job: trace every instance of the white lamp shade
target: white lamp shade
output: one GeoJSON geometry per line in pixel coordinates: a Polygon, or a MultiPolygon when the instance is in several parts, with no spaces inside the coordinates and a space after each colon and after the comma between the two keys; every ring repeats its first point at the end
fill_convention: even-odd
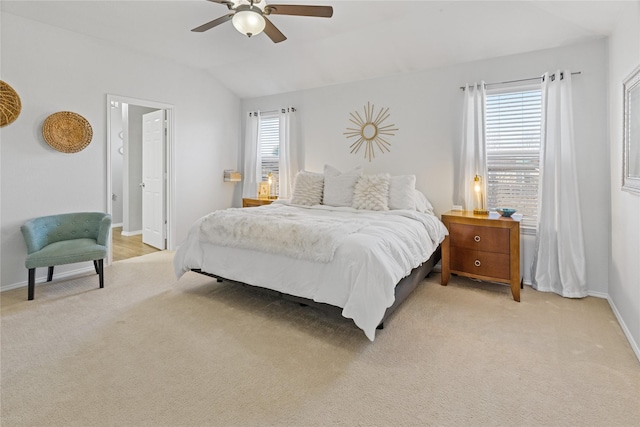
{"type": "Polygon", "coordinates": [[[235,28],[240,32],[250,37],[261,33],[264,29],[266,24],[264,18],[259,12],[251,10],[243,10],[235,13],[232,19],[232,22],[235,28]]]}

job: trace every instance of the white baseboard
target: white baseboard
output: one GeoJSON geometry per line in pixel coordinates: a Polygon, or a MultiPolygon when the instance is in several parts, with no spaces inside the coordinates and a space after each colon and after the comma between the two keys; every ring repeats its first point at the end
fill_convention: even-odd
{"type": "Polygon", "coordinates": [[[142,234],[142,230],[138,230],[136,231],[122,231],[121,233],[122,235],[127,237],[136,235],[140,235],[142,234]]]}
{"type": "Polygon", "coordinates": [[[593,291],[588,291],[588,296],[590,296],[603,299],[609,299],[609,297],[608,293],[605,293],[593,291]]]}
{"type": "Polygon", "coordinates": [[[123,223],[112,223],[112,228],[123,227],[123,223]]]}
{"type": "Polygon", "coordinates": [[[640,362],[640,348],[637,342],[635,342],[634,338],[630,332],[628,328],[620,314],[617,308],[609,296],[607,296],[607,300],[615,316],[627,339],[631,347],[640,362]]]}
{"type": "MultiPolygon", "coordinates": [[[[54,268],[54,277],[52,283],[59,280],[73,278],[81,276],[91,272],[95,274],[95,266],[90,266],[60,273],[56,273],[54,268]]],[[[23,287],[27,288],[28,282],[26,279],[25,281],[20,282],[12,284],[0,286],[0,292],[6,291],[23,287]]],[[[38,277],[37,276],[35,280],[36,284],[42,283],[46,283],[47,279],[46,273],[48,269],[46,268],[42,268],[35,271],[41,270],[45,272],[45,276],[38,277]]],[[[27,274],[25,269],[25,276],[27,274]]]]}

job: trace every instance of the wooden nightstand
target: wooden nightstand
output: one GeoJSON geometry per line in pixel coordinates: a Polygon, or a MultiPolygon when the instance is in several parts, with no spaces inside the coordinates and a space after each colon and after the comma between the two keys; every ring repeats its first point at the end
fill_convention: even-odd
{"type": "Polygon", "coordinates": [[[519,221],[509,218],[502,217],[495,213],[488,215],[477,215],[467,211],[450,211],[442,215],[442,221],[449,231],[449,234],[442,243],[442,267],[441,284],[447,286],[451,273],[483,280],[510,284],[512,295],[515,301],[520,301],[521,278],[520,273],[520,234],[519,221]]]}
{"type": "Polygon", "coordinates": [[[247,198],[243,198],[243,208],[250,207],[254,207],[271,204],[274,200],[277,200],[275,198],[269,199],[247,198]]]}

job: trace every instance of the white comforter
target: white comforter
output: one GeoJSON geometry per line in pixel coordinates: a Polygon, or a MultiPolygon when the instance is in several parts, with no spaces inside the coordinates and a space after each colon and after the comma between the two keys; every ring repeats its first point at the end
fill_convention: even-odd
{"type": "Polygon", "coordinates": [[[207,236],[203,236],[201,226],[207,217],[200,218],[192,227],[186,240],[177,250],[174,260],[175,273],[179,278],[186,272],[195,268],[226,278],[341,307],[343,316],[354,320],[355,324],[373,341],[376,328],[388,307],[394,303],[394,286],[404,277],[429,258],[448,233],[439,219],[433,215],[410,210],[395,210],[378,212],[323,206],[305,207],[278,203],[266,206],[251,208],[252,213],[293,213],[322,221],[328,218],[339,218],[347,222],[357,221],[364,226],[342,238],[329,262],[318,262],[305,259],[297,259],[275,251],[266,252],[243,247],[225,246],[209,241],[207,236]]]}

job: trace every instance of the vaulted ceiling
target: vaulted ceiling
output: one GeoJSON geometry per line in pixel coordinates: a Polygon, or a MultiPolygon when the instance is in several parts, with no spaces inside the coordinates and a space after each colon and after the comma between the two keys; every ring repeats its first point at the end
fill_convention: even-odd
{"type": "Polygon", "coordinates": [[[607,36],[623,13],[638,13],[637,1],[376,1],[336,0],[330,1],[274,0],[270,3],[330,5],[335,9],[332,19],[274,15],[269,18],[289,39],[275,45],[264,33],[247,39],[228,22],[203,33],[190,32],[193,28],[229,12],[224,5],[204,0],[80,1],[20,1],[2,0],[2,11],[110,42],[141,52],[207,71],[241,98],[255,97],[408,72],[577,43],[607,36]]]}

